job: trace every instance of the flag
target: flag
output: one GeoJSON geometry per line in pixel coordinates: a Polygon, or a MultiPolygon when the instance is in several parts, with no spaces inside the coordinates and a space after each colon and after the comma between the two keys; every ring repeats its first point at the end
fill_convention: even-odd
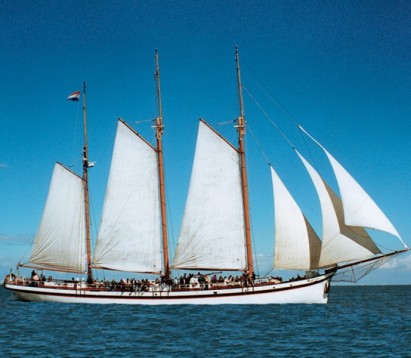
{"type": "Polygon", "coordinates": [[[79,101],[80,95],[80,91],[76,91],[72,93],[68,96],[67,100],[75,101],[79,101]]]}

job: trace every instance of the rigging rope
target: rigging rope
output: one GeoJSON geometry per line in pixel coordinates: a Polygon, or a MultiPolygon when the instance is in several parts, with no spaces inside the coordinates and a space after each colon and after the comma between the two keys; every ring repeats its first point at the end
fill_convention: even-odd
{"type": "Polygon", "coordinates": [[[265,160],[268,164],[268,165],[272,166],[271,165],[270,161],[267,155],[262,147],[260,143],[254,134],[249,124],[248,123],[247,128],[248,130],[251,134],[255,141],[265,160]]]}
{"type": "MultiPolygon", "coordinates": [[[[279,104],[279,102],[274,99],[262,88],[258,84],[254,83],[272,103],[280,109],[286,116],[297,128],[300,134],[308,154],[312,163],[315,163],[314,157],[311,153],[310,149],[306,140],[306,135],[310,138],[317,144],[321,147],[321,146],[315,139],[311,137],[295,119],[284,107],[279,104]]],[[[243,88],[249,97],[250,97],[266,118],[293,150],[296,152],[296,148],[289,138],[285,134],[281,129],[264,109],[247,88],[243,84],[243,88]]]]}
{"type": "Polygon", "coordinates": [[[279,127],[272,119],[268,114],[257,101],[243,84],[243,88],[244,90],[248,95],[255,103],[260,110],[261,110],[264,115],[270,122],[283,138],[294,150],[296,148],[284,133],[279,127]]]}

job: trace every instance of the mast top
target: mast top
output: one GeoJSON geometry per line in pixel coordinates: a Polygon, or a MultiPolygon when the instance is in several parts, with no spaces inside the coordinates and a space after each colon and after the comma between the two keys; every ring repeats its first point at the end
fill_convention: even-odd
{"type": "Polygon", "coordinates": [[[87,118],[86,99],[86,83],[87,82],[83,81],[83,119],[84,137],[84,141],[85,155],[83,159],[83,160],[87,161],[88,159],[87,157],[88,153],[87,148],[88,144],[87,133],[87,118]]]}
{"type": "Polygon", "coordinates": [[[240,114],[240,118],[244,119],[244,108],[243,103],[242,84],[241,79],[240,64],[239,59],[238,46],[236,46],[235,49],[236,64],[237,76],[238,88],[239,98],[240,114]]]}
{"type": "Polygon", "coordinates": [[[158,109],[158,116],[162,121],[162,110],[161,95],[160,76],[159,62],[158,51],[159,50],[155,49],[155,66],[156,64],[155,73],[155,77],[157,84],[157,89],[158,109]]]}

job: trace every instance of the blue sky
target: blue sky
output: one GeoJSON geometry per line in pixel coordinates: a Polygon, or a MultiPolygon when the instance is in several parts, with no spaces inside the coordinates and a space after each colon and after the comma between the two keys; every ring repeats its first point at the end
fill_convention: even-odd
{"type": "MultiPolygon", "coordinates": [[[[294,153],[259,109],[260,105],[294,144],[328,175],[324,158],[314,157],[315,147],[303,140],[289,116],[305,128],[328,149],[371,195],[395,225],[406,243],[410,246],[411,160],[410,133],[411,99],[411,29],[409,18],[411,3],[407,1],[179,1],[81,1],[61,2],[47,1],[37,2],[0,1],[0,19],[2,23],[0,65],[0,273],[5,274],[29,250],[40,220],[54,163],[59,161],[80,171],[82,120],[81,105],[66,101],[67,96],[87,81],[89,148],[90,161],[98,162],[90,174],[93,235],[97,233],[115,133],[117,117],[121,116],[153,144],[154,134],[149,123],[132,124],[154,118],[157,114],[154,74],[154,49],[159,49],[165,130],[164,143],[171,246],[176,244],[189,180],[199,117],[203,118],[230,140],[235,141],[236,133],[230,125],[217,125],[237,117],[239,112],[233,47],[239,46],[243,81],[245,88],[245,112],[249,127],[318,232],[321,233],[321,222],[313,188],[294,153]]],[[[247,142],[255,255],[264,258],[260,270],[264,272],[273,240],[271,192],[268,167],[254,138],[249,135],[247,142]]],[[[362,283],[411,283],[411,254],[406,254],[368,276],[362,283]]],[[[394,239],[384,247],[400,248],[394,239]]]]}

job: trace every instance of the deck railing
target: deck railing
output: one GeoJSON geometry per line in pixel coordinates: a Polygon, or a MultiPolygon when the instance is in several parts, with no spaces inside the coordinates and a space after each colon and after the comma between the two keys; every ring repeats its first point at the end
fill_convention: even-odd
{"type": "Polygon", "coordinates": [[[69,280],[56,279],[51,276],[47,277],[42,276],[42,279],[25,278],[11,274],[5,277],[4,284],[12,284],[17,285],[50,288],[83,290],[102,291],[133,292],[158,292],[198,290],[216,290],[268,285],[280,283],[281,281],[275,278],[268,277],[255,279],[253,282],[238,281],[222,282],[210,282],[200,283],[194,282],[190,283],[178,284],[174,283],[170,284],[161,283],[157,280],[150,281],[146,280],[141,281],[137,280],[123,280],[119,282],[114,280],[110,281],[95,281],[91,284],[87,284],[84,280],[75,279],[69,280]]]}

